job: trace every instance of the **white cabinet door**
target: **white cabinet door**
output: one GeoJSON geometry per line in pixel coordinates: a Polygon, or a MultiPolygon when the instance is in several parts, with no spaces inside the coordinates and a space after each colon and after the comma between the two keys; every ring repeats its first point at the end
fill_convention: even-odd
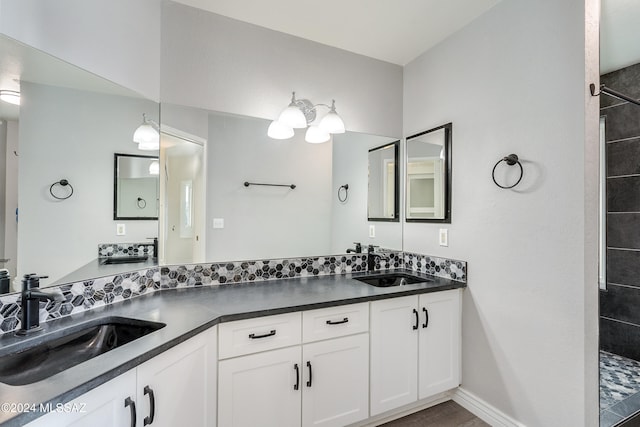
{"type": "MultiPolygon", "coordinates": [[[[219,397],[218,424],[222,427],[280,427],[299,426],[301,418],[301,390],[304,385],[302,381],[301,350],[298,346],[270,351],[219,361],[219,397]]],[[[190,424],[175,424],[185,426],[190,424]]]]}
{"type": "Polygon", "coordinates": [[[178,426],[201,427],[210,427],[215,425],[216,382],[216,329],[215,327],[176,346],[137,367],[137,392],[138,426],[142,427],[152,422],[154,427],[173,427],[178,426]]]}
{"type": "Polygon", "coordinates": [[[53,411],[29,423],[27,427],[127,427],[132,426],[132,418],[137,414],[130,412],[135,409],[136,370],[133,369],[65,404],[60,412],[53,411]],[[126,398],[129,405],[125,406],[126,398]]]}
{"type": "Polygon", "coordinates": [[[459,289],[419,295],[421,319],[419,333],[419,398],[422,399],[456,387],[460,384],[460,307],[461,301],[459,289]]]}
{"type": "Polygon", "coordinates": [[[370,333],[371,347],[370,361],[371,365],[370,383],[371,407],[371,416],[376,415],[412,402],[417,401],[418,379],[417,371],[418,367],[418,321],[417,317],[418,295],[371,302],[371,329],[370,333]]]}
{"type": "Polygon", "coordinates": [[[353,423],[368,418],[368,402],[369,370],[368,357],[369,343],[368,334],[364,333],[356,335],[303,345],[303,387],[302,427],[316,426],[329,427],[338,427],[353,423]]]}

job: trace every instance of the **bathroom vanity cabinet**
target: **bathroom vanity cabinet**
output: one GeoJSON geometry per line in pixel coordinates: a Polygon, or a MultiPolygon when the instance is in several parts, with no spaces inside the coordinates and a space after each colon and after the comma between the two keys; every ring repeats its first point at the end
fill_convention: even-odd
{"type": "MultiPolygon", "coordinates": [[[[47,414],[31,422],[29,427],[96,426],[146,426],[172,426],[181,425],[215,427],[272,426],[334,427],[367,422],[371,417],[381,418],[425,404],[440,393],[456,388],[460,382],[460,309],[462,288],[396,297],[384,296],[365,302],[271,315],[265,309],[264,316],[222,322],[165,351],[65,404],[62,411],[47,414]]],[[[251,316],[251,313],[231,312],[227,316],[251,316]]]]}
{"type": "Polygon", "coordinates": [[[460,341],[461,289],[445,291],[371,302],[371,416],[376,415],[457,387],[460,382],[460,341]]]}
{"type": "Polygon", "coordinates": [[[301,331],[291,346],[219,361],[219,426],[300,426],[301,420],[303,426],[342,426],[368,418],[368,303],[364,303],[296,313],[232,322],[220,325],[220,357],[235,353],[231,348],[244,347],[243,353],[253,353],[250,343],[255,343],[255,350],[287,341],[290,330],[301,331]],[[237,344],[250,339],[247,346],[237,344]]]}
{"type": "Polygon", "coordinates": [[[215,426],[216,378],[216,326],[164,352],[140,365],[63,405],[57,411],[55,404],[49,413],[28,424],[29,427],[78,427],[82,426],[103,427],[133,427],[147,425],[172,427],[180,425],[191,426],[215,426]]]}

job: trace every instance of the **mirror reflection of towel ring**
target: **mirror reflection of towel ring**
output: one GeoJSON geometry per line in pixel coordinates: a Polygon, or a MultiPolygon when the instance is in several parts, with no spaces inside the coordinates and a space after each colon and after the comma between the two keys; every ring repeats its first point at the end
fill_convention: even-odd
{"type": "Polygon", "coordinates": [[[349,185],[347,184],[340,186],[338,190],[338,199],[341,203],[345,203],[347,201],[348,197],[348,193],[349,185]],[[344,197],[341,196],[342,192],[344,195],[344,197]],[[341,191],[344,190],[343,192],[341,191]]]}
{"type": "Polygon", "coordinates": [[[141,197],[138,197],[136,202],[139,209],[144,209],[146,206],[147,205],[146,200],[141,197]]]}
{"type": "Polygon", "coordinates": [[[74,190],[71,184],[65,179],[61,179],[60,181],[56,182],[55,182],[51,185],[49,190],[52,197],[59,200],[65,200],[69,198],[73,195],[74,190]],[[57,196],[54,192],[53,190],[55,186],[66,187],[68,187],[70,190],[69,194],[63,197],[57,196]]]}
{"type": "Polygon", "coordinates": [[[493,182],[499,187],[503,189],[509,189],[513,188],[520,183],[523,177],[523,167],[519,160],[518,156],[515,154],[511,154],[501,159],[495,164],[493,168],[492,173],[493,182]],[[517,181],[513,185],[509,186],[504,186],[499,184],[496,180],[495,175],[495,171],[498,165],[503,161],[507,163],[507,165],[512,166],[516,164],[520,167],[520,175],[517,181]]]}

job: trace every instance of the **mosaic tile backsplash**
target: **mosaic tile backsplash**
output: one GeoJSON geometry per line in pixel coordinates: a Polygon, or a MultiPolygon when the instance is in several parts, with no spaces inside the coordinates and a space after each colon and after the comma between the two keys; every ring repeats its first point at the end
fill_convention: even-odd
{"type": "MultiPolygon", "coordinates": [[[[263,281],[288,278],[317,276],[365,271],[367,267],[367,253],[306,257],[167,266],[89,280],[58,286],[65,297],[65,302],[40,302],[40,321],[43,322],[105,305],[122,301],[159,290],[182,287],[201,286],[263,281]]],[[[405,268],[466,283],[466,262],[382,249],[376,253],[375,270],[405,268]]],[[[0,297],[0,334],[18,329],[20,325],[20,294],[10,294],[0,297]]],[[[105,247],[105,251],[111,251],[105,247]]]]}
{"type": "Polygon", "coordinates": [[[147,243],[106,243],[98,245],[98,257],[135,256],[142,256],[146,255],[150,257],[154,257],[154,244],[146,242],[147,243]]]}

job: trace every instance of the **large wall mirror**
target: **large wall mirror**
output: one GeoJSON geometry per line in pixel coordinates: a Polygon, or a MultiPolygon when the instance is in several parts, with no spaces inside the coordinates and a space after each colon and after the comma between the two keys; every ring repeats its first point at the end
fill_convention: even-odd
{"type": "Polygon", "coordinates": [[[432,222],[451,223],[451,204],[452,124],[450,123],[439,127],[407,137],[406,142],[406,217],[406,222],[432,222]]]}
{"type": "Polygon", "coordinates": [[[370,149],[368,155],[368,221],[399,221],[399,159],[400,141],[392,143],[370,149]]]}
{"type": "Polygon", "coordinates": [[[370,225],[367,216],[368,171],[369,149],[394,142],[394,138],[350,132],[333,136],[333,141],[321,144],[305,143],[303,131],[288,140],[273,140],[266,135],[270,120],[222,113],[162,103],[161,142],[161,168],[169,171],[161,183],[161,264],[171,264],[295,257],[344,253],[358,242],[364,245],[372,244],[400,251],[402,247],[401,223],[377,223],[375,237],[370,237],[370,225]],[[181,204],[184,182],[190,183],[193,195],[191,206],[200,206],[191,211],[181,204]],[[244,182],[284,185],[280,186],[245,186],[244,182]],[[190,231],[185,229],[183,221],[192,212],[190,231]],[[347,193],[339,188],[348,184],[347,193]]]}
{"type": "MultiPolygon", "coordinates": [[[[43,286],[103,276],[141,268],[135,264],[108,267],[108,271],[91,268],[97,262],[100,244],[153,242],[146,238],[158,236],[157,220],[114,220],[114,153],[154,155],[154,151],[141,152],[131,138],[142,121],[143,113],[158,122],[159,111],[158,104],[142,97],[136,93],[11,39],[0,35],[0,88],[20,92],[21,105],[10,105],[0,101],[0,181],[0,247],[0,268],[8,268],[13,284],[13,290],[19,290],[21,276],[27,272],[50,276],[40,282],[43,286]],[[65,200],[55,199],[49,190],[51,185],[64,179],[73,187],[73,194],[65,200]],[[125,233],[118,236],[117,229],[125,233]]],[[[66,188],[53,187],[55,195],[64,196],[69,194],[66,188]]],[[[147,200],[147,206],[155,204],[155,200],[147,200]]]]}

